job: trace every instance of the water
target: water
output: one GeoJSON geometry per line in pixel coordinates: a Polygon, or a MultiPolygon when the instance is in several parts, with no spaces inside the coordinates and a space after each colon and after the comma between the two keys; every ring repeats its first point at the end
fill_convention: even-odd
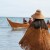
{"type": "MultiPolygon", "coordinates": [[[[26,30],[27,29],[19,29],[19,27],[17,31],[12,31],[12,30],[8,22],[7,21],[6,17],[2,18],[1,16],[0,19],[0,50],[22,50],[19,44],[20,39],[22,38],[26,30]]],[[[11,18],[10,17],[8,18],[14,22],[17,22],[22,23],[22,19],[24,18],[18,18],[20,17],[16,18],[13,18],[15,17],[11,18]]],[[[28,20],[28,19],[27,18],[27,20],[28,20]]]]}
{"type": "Polygon", "coordinates": [[[19,29],[16,31],[12,31],[11,28],[0,28],[0,50],[22,50],[19,44],[20,39],[22,38],[26,30],[27,29],[19,29]]]}
{"type": "MultiPolygon", "coordinates": [[[[26,31],[26,29],[19,29],[19,27],[16,31],[12,31],[12,30],[8,22],[7,21],[6,17],[3,17],[5,18],[0,17],[0,50],[22,50],[22,49],[19,44],[20,39],[22,38],[26,31]]],[[[20,17],[16,18],[15,17],[11,18],[10,17],[8,18],[14,22],[17,22],[22,23],[22,19],[24,18],[18,18],[20,17]]],[[[27,22],[29,18],[26,18],[27,22]]],[[[48,19],[45,19],[46,22],[48,19]]]]}

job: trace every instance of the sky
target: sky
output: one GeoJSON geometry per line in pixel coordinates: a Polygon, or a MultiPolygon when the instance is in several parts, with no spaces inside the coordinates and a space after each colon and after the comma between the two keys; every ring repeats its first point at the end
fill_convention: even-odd
{"type": "Polygon", "coordinates": [[[37,9],[40,9],[45,17],[50,18],[50,0],[0,0],[0,17],[31,17],[32,13],[33,15],[37,9]]]}

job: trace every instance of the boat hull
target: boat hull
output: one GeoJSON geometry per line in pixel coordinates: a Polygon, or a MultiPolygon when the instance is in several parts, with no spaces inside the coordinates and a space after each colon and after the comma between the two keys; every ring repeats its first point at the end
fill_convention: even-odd
{"type": "Polygon", "coordinates": [[[7,18],[7,20],[12,28],[14,28],[12,29],[20,27],[24,28],[28,28],[29,27],[29,23],[25,24],[21,23],[17,23],[13,22],[7,18]]]}

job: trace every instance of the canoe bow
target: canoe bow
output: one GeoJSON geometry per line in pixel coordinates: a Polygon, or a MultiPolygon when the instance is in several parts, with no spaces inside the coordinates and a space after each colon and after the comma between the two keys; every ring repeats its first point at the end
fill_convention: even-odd
{"type": "Polygon", "coordinates": [[[16,28],[21,27],[28,28],[29,26],[28,22],[27,24],[19,23],[12,22],[11,20],[7,18],[7,20],[12,28],[16,28]]]}

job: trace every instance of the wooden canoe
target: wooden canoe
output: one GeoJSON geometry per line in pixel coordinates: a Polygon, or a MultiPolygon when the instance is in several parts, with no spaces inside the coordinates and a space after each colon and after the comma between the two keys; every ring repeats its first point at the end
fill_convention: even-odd
{"type": "Polygon", "coordinates": [[[15,29],[19,27],[26,28],[30,27],[29,26],[29,23],[25,24],[21,23],[17,23],[13,22],[9,19],[7,17],[7,20],[12,28],[15,29]]]}
{"type": "Polygon", "coordinates": [[[47,24],[48,28],[50,28],[50,24],[47,24]]]}

